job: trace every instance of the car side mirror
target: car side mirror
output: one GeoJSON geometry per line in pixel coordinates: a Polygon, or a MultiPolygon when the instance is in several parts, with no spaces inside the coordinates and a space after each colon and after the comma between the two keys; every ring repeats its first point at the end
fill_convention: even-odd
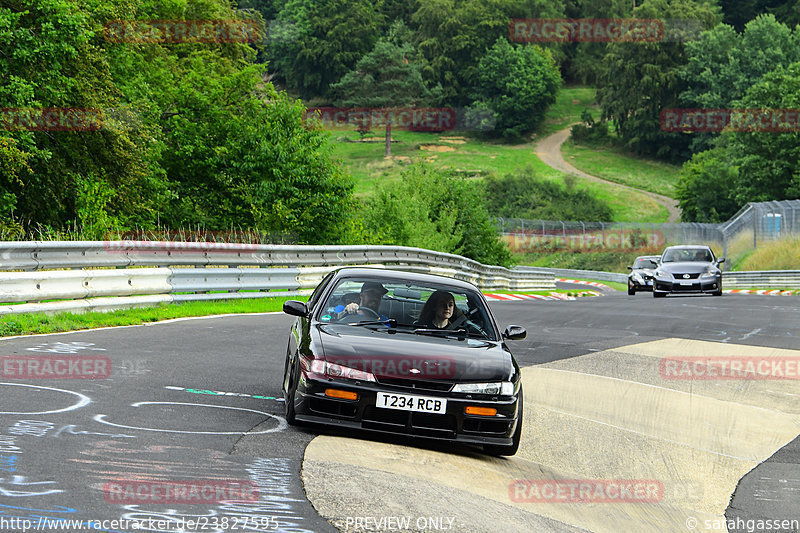
{"type": "Polygon", "coordinates": [[[290,300],[283,303],[283,312],[287,314],[304,318],[308,316],[309,312],[306,303],[300,301],[290,300]]]}
{"type": "Polygon", "coordinates": [[[632,271],[633,267],[631,266],[627,266],[627,269],[632,271]]]}
{"type": "Polygon", "coordinates": [[[717,259],[717,263],[720,264],[725,262],[725,257],[722,257],[717,259]]]}
{"type": "Polygon", "coordinates": [[[658,262],[653,260],[649,260],[651,264],[655,267],[658,267],[659,263],[658,262]]]}
{"type": "Polygon", "coordinates": [[[509,325],[503,333],[503,338],[510,340],[520,340],[525,339],[527,333],[525,328],[521,326],[513,325],[509,325]]]}

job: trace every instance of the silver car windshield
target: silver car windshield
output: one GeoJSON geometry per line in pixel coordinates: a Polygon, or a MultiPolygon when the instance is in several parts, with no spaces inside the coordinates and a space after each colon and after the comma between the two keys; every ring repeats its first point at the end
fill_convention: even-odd
{"type": "Polygon", "coordinates": [[[712,253],[707,249],[676,248],[666,251],[661,262],[712,262],[714,261],[712,253]]]}

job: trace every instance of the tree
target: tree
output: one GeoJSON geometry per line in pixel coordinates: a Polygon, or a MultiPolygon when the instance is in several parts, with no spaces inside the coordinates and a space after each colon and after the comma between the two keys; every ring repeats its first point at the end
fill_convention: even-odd
{"type": "Polygon", "coordinates": [[[606,221],[611,220],[612,213],[610,207],[584,190],[576,190],[569,181],[565,188],[556,182],[537,178],[532,168],[528,168],[515,173],[502,176],[490,176],[485,179],[484,184],[487,208],[493,217],[555,220],[606,221]]]}
{"type": "Polygon", "coordinates": [[[418,49],[426,61],[422,74],[429,85],[440,84],[443,89],[441,104],[454,106],[467,106],[473,99],[472,91],[480,59],[501,35],[508,35],[509,21],[515,18],[564,16],[560,4],[535,0],[418,0],[419,8],[412,17],[412,24],[418,39],[418,49]]]}
{"type": "MultiPolygon", "coordinates": [[[[419,64],[415,59],[416,54],[412,46],[407,43],[397,44],[388,38],[378,41],[372,51],[360,59],[353,70],[349,72],[337,83],[331,86],[331,93],[338,96],[337,105],[351,107],[380,108],[388,113],[390,110],[429,104],[433,97],[423,81],[419,64]]],[[[385,157],[391,156],[391,133],[392,119],[388,118],[385,125],[385,157]]],[[[393,34],[402,33],[405,26],[400,22],[393,34]]]]}
{"type": "MultiPolygon", "coordinates": [[[[750,132],[730,132],[729,157],[733,157],[739,170],[736,182],[736,200],[741,205],[753,201],[800,199],[800,132],[796,120],[786,124],[786,130],[750,132]]],[[[786,67],[780,67],[762,77],[760,81],[750,88],[736,106],[745,109],[800,110],[800,61],[786,67]]]]}
{"type": "Polygon", "coordinates": [[[326,95],[329,86],[353,68],[361,57],[372,49],[379,36],[384,22],[381,14],[370,0],[288,0],[278,14],[275,26],[281,30],[268,44],[268,56],[272,67],[291,89],[297,90],[303,98],[326,95]]]}
{"type": "MultiPolygon", "coordinates": [[[[124,11],[116,2],[96,6],[76,0],[35,0],[26,2],[8,1],[0,11],[0,49],[10,52],[0,55],[0,79],[7,80],[0,87],[0,108],[39,110],[43,108],[81,108],[101,116],[118,107],[122,96],[116,85],[102,35],[104,21],[123,17],[124,11]]],[[[3,193],[14,197],[16,218],[27,223],[56,227],[64,226],[78,219],[76,200],[81,176],[103,181],[115,192],[109,203],[109,209],[116,210],[122,219],[130,222],[147,216],[158,187],[150,178],[146,161],[154,153],[148,130],[120,130],[107,122],[98,131],[32,131],[24,128],[3,134],[27,162],[13,175],[2,173],[0,183],[3,193]]]]}
{"type": "Polygon", "coordinates": [[[727,156],[727,150],[722,146],[698,153],[683,165],[676,187],[676,197],[679,201],[682,221],[689,222],[717,223],[727,220],[736,213],[740,206],[733,196],[738,172],[737,167],[731,164],[727,156]]]}
{"type": "MultiPolygon", "coordinates": [[[[679,71],[688,88],[680,94],[680,101],[683,106],[691,108],[729,108],[733,101],[740,99],[756,80],[779,66],[787,66],[791,63],[800,60],[800,28],[793,31],[770,15],[762,15],[748,23],[740,35],[732,27],[720,24],[708,31],[702,33],[699,40],[686,43],[687,62],[679,71]]],[[[697,151],[708,149],[716,133],[693,134],[691,149],[697,151]]]]}
{"type": "Polygon", "coordinates": [[[364,231],[373,244],[387,244],[420,247],[450,253],[460,254],[485,264],[508,265],[510,261],[510,251],[500,239],[483,202],[482,190],[475,184],[444,170],[440,170],[424,163],[417,163],[403,172],[400,183],[393,182],[383,187],[363,208],[364,231]]]}
{"type": "MultiPolygon", "coordinates": [[[[688,158],[688,139],[680,133],[668,133],[661,130],[659,120],[662,109],[679,107],[678,95],[686,88],[686,83],[679,77],[679,70],[686,62],[683,42],[666,42],[610,43],[603,61],[601,81],[598,96],[603,112],[603,118],[613,120],[617,132],[626,146],[637,154],[649,155],[669,160],[684,160],[688,158]]],[[[635,18],[682,19],[695,19],[704,27],[712,27],[719,17],[717,8],[711,4],[696,2],[692,0],[651,0],[636,8],[635,18]]]]}
{"type": "Polygon", "coordinates": [[[479,62],[475,84],[477,100],[484,108],[493,109],[497,119],[497,128],[506,139],[518,141],[524,134],[532,132],[543,120],[547,108],[555,102],[557,92],[561,83],[560,74],[549,51],[533,45],[513,46],[502,36],[479,62]]]}
{"type": "Polygon", "coordinates": [[[800,133],[797,120],[781,116],[780,111],[800,109],[800,61],[786,68],[780,67],[764,76],[747,91],[744,97],[733,104],[736,108],[754,110],[774,110],[777,121],[773,130],[771,119],[767,131],[725,131],[715,140],[713,149],[697,154],[684,165],[677,191],[685,221],[704,221],[725,220],[739,208],[748,202],[794,199],[800,198],[800,133]]]}

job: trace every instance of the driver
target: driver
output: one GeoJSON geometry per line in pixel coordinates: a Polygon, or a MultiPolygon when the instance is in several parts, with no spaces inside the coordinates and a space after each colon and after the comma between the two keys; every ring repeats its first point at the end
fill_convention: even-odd
{"type": "Polygon", "coordinates": [[[360,303],[351,302],[345,306],[340,304],[334,308],[334,312],[338,313],[340,317],[345,315],[358,313],[361,307],[371,310],[382,320],[387,320],[387,318],[379,314],[379,310],[382,298],[388,291],[381,283],[375,282],[366,282],[361,286],[360,297],[360,303]]]}

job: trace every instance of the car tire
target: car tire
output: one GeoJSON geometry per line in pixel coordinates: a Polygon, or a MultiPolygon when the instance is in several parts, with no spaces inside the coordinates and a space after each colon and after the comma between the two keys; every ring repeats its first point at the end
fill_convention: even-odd
{"type": "Polygon", "coordinates": [[[628,295],[635,295],[636,291],[635,289],[629,281],[628,284],[628,295]]]}
{"type": "Polygon", "coordinates": [[[286,372],[290,372],[287,389],[284,393],[285,418],[288,424],[295,426],[300,424],[296,419],[296,415],[294,403],[294,398],[296,394],[298,381],[297,368],[297,364],[291,364],[291,368],[287,357],[287,367],[286,372]]]}
{"type": "Polygon", "coordinates": [[[722,291],[721,289],[712,293],[713,296],[720,296],[722,295],[722,291]]]}
{"type": "Polygon", "coordinates": [[[516,454],[520,445],[524,411],[523,406],[523,395],[522,386],[520,386],[520,390],[518,398],[518,411],[519,409],[517,424],[515,431],[512,437],[512,443],[509,445],[491,445],[487,444],[483,445],[484,454],[485,453],[489,455],[504,456],[512,456],[516,454]]]}
{"type": "Polygon", "coordinates": [[[665,292],[658,292],[654,290],[653,295],[654,298],[661,298],[666,297],[667,293],[665,292]]]}

